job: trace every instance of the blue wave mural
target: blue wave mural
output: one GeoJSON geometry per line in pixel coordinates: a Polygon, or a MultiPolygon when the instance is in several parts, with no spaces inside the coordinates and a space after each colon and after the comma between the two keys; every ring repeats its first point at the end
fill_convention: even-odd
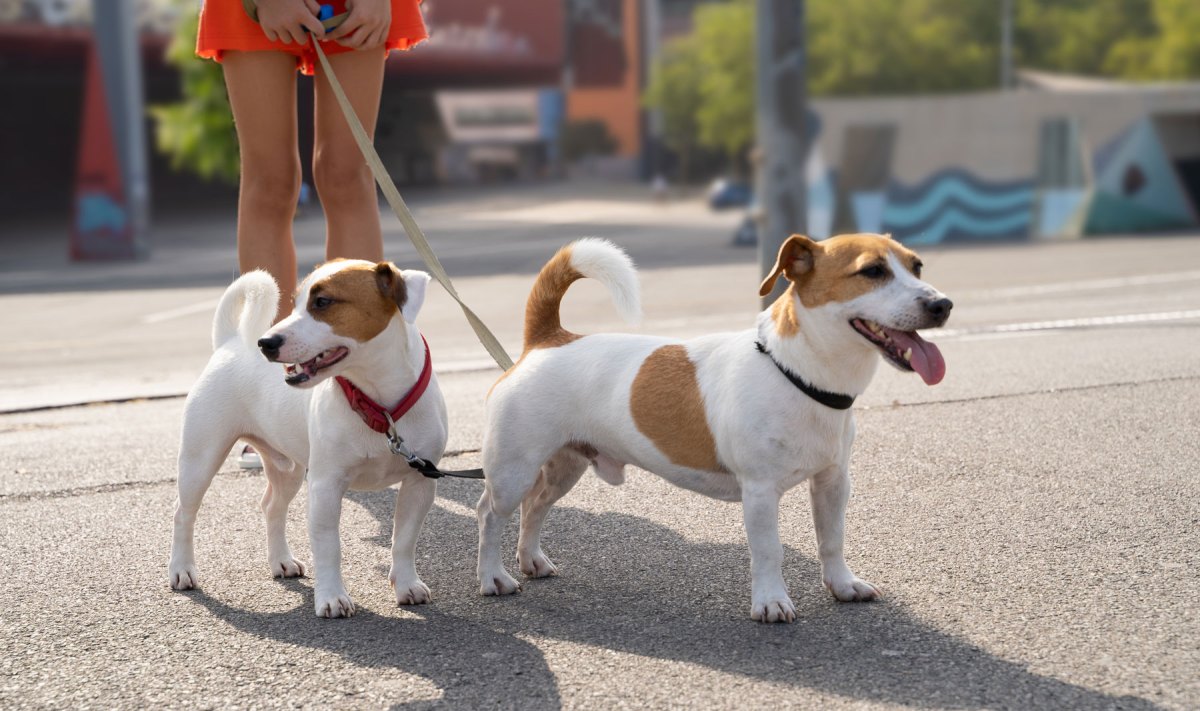
{"type": "Polygon", "coordinates": [[[1025,236],[1029,233],[1032,221],[1035,191],[1032,180],[987,182],[960,168],[950,168],[934,174],[915,186],[906,186],[894,181],[888,188],[886,205],[883,212],[883,229],[902,241],[914,244],[933,244],[951,240],[971,240],[1025,236]]]}

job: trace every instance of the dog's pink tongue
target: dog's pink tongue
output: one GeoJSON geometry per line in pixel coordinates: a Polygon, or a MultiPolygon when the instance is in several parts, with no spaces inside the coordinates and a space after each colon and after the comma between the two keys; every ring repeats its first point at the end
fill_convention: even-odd
{"type": "Polygon", "coordinates": [[[892,341],[898,345],[901,351],[912,348],[911,366],[922,378],[927,385],[934,385],[940,382],[944,377],[946,369],[944,358],[936,345],[925,340],[916,332],[907,332],[888,329],[888,334],[892,341]]]}

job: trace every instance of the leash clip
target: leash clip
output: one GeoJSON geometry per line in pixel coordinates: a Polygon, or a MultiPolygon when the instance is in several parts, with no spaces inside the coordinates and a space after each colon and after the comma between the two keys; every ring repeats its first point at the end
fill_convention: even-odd
{"type": "Polygon", "coordinates": [[[403,456],[410,465],[414,465],[421,460],[405,443],[396,430],[395,423],[389,412],[384,411],[383,414],[388,423],[388,428],[385,434],[389,444],[389,449],[393,454],[403,456]]]}

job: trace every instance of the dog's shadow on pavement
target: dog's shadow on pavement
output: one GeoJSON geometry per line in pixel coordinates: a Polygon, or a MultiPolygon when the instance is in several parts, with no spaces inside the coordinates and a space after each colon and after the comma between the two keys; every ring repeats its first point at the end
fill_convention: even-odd
{"type": "MultiPolygon", "coordinates": [[[[1109,695],[1038,674],[920,620],[894,602],[848,604],[835,601],[820,585],[819,563],[790,547],[786,552],[784,573],[797,606],[798,620],[790,625],[765,625],[749,620],[749,550],[747,544],[715,544],[689,540],[673,530],[640,517],[612,513],[596,514],[568,506],[554,507],[545,525],[544,546],[561,571],[559,577],[525,581],[522,594],[462,606],[456,612],[498,632],[559,639],[642,656],[697,665],[726,674],[864,700],[919,707],[993,708],[1084,708],[1161,709],[1146,699],[1109,695]]],[[[435,508],[420,543],[430,555],[425,566],[444,560],[455,581],[462,577],[463,551],[443,540],[438,530],[466,529],[471,573],[474,569],[475,520],[435,508]]],[[[378,519],[383,533],[391,533],[392,497],[366,494],[357,500],[378,519]]],[[[480,489],[461,481],[440,486],[438,495],[473,509],[480,489]]],[[[514,554],[517,516],[506,530],[505,557],[514,554]]],[[[510,571],[522,578],[510,558],[510,571]]]]}
{"type": "MultiPolygon", "coordinates": [[[[479,598],[474,577],[475,519],[437,506],[430,513],[418,547],[418,570],[434,592],[433,604],[404,608],[420,618],[387,616],[362,609],[351,621],[319,621],[312,617],[313,594],[309,581],[283,581],[304,598],[298,608],[281,614],[242,611],[196,591],[193,599],[218,617],[244,632],[299,646],[333,652],[362,667],[400,670],[425,677],[442,690],[442,700],[394,707],[409,709],[442,704],[472,706],[483,700],[500,707],[561,708],[558,680],[540,649],[527,639],[547,638],[702,667],[723,674],[856,699],[917,707],[992,708],[1085,708],[1160,709],[1144,698],[1110,695],[1040,675],[923,622],[894,602],[838,604],[819,585],[819,564],[793,549],[787,550],[784,572],[797,607],[798,620],[792,625],[763,625],[749,620],[749,551],[745,544],[715,544],[688,540],[672,529],[632,515],[592,513],[568,506],[557,506],[547,519],[543,540],[560,570],[560,577],[524,581],[524,593],[505,598],[479,598]]],[[[388,548],[394,512],[394,492],[351,493],[347,499],[368,511],[380,528],[365,540],[388,548]]],[[[480,490],[462,481],[441,485],[438,497],[472,508],[480,490]]],[[[509,523],[505,555],[514,551],[516,525],[509,523]]]]}

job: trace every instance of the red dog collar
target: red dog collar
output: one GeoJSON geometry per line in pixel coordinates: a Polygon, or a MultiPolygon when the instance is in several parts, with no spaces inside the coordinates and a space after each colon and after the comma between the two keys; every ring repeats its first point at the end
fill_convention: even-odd
{"type": "Polygon", "coordinates": [[[356,412],[371,429],[382,434],[387,434],[389,430],[388,414],[393,422],[401,419],[416,403],[426,390],[431,378],[432,370],[431,352],[423,335],[422,342],[425,348],[425,355],[423,368],[416,382],[395,408],[389,411],[363,393],[358,387],[342,376],[336,376],[336,380],[341,387],[351,409],[356,412]]]}

